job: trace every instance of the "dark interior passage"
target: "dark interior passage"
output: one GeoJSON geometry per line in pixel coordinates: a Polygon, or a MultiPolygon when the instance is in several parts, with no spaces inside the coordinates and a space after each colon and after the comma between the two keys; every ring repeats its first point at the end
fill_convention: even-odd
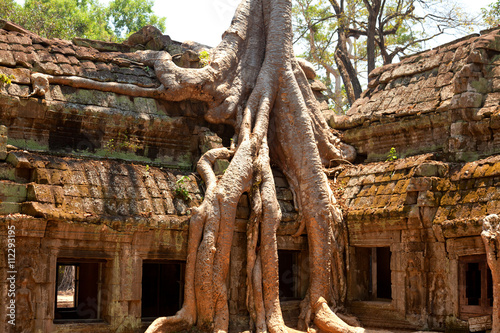
{"type": "Polygon", "coordinates": [[[298,298],[298,290],[297,286],[298,282],[297,271],[297,251],[282,250],[278,250],[279,264],[279,295],[281,300],[293,299],[298,298]]]}
{"type": "Polygon", "coordinates": [[[144,263],[142,275],[142,318],[156,318],[162,316],[168,316],[173,315],[182,307],[183,275],[183,264],[174,262],[172,263],[144,263]]]}
{"type": "Polygon", "coordinates": [[[392,299],[392,291],[391,284],[392,286],[390,265],[391,259],[391,253],[389,247],[378,247],[376,251],[377,269],[377,298],[392,299]]]}

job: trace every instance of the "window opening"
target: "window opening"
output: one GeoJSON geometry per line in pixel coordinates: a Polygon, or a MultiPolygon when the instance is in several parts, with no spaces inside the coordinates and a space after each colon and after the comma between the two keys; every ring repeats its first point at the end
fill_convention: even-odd
{"type": "Polygon", "coordinates": [[[354,286],[352,286],[354,299],[363,300],[388,300],[392,299],[392,284],[390,263],[391,261],[391,254],[390,247],[376,247],[372,248],[356,247],[354,256],[355,260],[354,267],[354,286]]]}
{"type": "Polygon", "coordinates": [[[54,322],[67,321],[77,321],[100,320],[100,290],[102,278],[102,263],[96,262],[57,262],[56,271],[56,288],[54,322]]]}
{"type": "Polygon", "coordinates": [[[461,318],[466,319],[473,317],[492,314],[493,294],[491,272],[486,261],[486,255],[464,256],[459,259],[459,284],[460,308],[461,318]]]}

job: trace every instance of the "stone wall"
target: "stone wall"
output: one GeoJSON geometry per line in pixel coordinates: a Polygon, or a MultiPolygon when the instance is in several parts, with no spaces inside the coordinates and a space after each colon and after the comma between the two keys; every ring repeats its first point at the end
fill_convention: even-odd
{"type": "Polygon", "coordinates": [[[401,62],[380,67],[371,72],[368,87],[350,109],[345,116],[337,116],[331,119],[332,126],[345,131],[343,140],[355,146],[358,152],[370,161],[385,160],[388,153],[393,146],[403,157],[430,152],[440,152],[446,160],[469,161],[499,153],[500,141],[498,130],[500,125],[499,106],[499,48],[500,30],[493,30],[470,36],[434,49],[404,58],[401,62]]]}
{"type": "MultiPolygon", "coordinates": [[[[201,198],[199,189],[194,176],[188,174],[181,185],[176,181],[185,175],[157,168],[112,161],[54,157],[12,150],[1,165],[0,196],[2,202],[0,208],[2,248],[6,248],[7,226],[14,226],[16,233],[16,280],[19,291],[21,281],[27,278],[27,286],[33,306],[32,313],[17,312],[18,327],[28,327],[29,331],[52,332],[89,332],[131,332],[141,327],[141,280],[142,264],[144,260],[185,261],[190,207],[196,206],[201,198]],[[82,324],[54,324],[56,262],[62,259],[99,261],[102,265],[103,280],[100,289],[100,317],[103,322],[82,324]],[[187,190],[191,200],[175,193],[179,185],[187,190]]],[[[7,299],[7,259],[3,255],[0,260],[2,299],[7,299]]],[[[0,316],[6,318],[5,307],[1,307],[0,316]]],[[[2,327],[8,333],[12,327],[7,325],[2,327]]]]}
{"type": "MultiPolygon", "coordinates": [[[[210,127],[218,132],[227,142],[232,132],[222,125],[212,126],[202,120],[206,105],[197,101],[170,102],[159,99],[155,91],[160,86],[153,69],[141,63],[135,48],[124,45],[79,39],[72,41],[44,39],[29,32],[20,32],[12,27],[10,23],[2,21],[0,32],[0,73],[14,76],[11,84],[0,89],[0,123],[8,127],[9,143],[24,149],[56,152],[144,161],[187,170],[192,169],[199,155],[198,144],[198,130],[202,127],[210,127]],[[32,73],[46,74],[52,77],[49,87],[43,96],[34,94],[32,73]],[[86,88],[81,82],[109,85],[99,90],[86,88]],[[121,93],[110,92],[110,84],[116,86],[120,84],[127,88],[121,93]],[[130,90],[140,90],[140,94],[131,95],[130,90]]],[[[188,52],[190,46],[181,47],[178,43],[170,41],[165,43],[165,49],[172,52],[188,52]]]]}
{"type": "Polygon", "coordinates": [[[500,209],[500,157],[496,156],[468,163],[447,163],[434,160],[430,154],[389,162],[380,162],[346,168],[338,177],[337,184],[343,191],[342,198],[348,208],[346,215],[349,233],[350,247],[349,301],[351,310],[365,325],[382,327],[443,329],[455,325],[466,328],[469,315],[460,310],[459,289],[459,262],[461,258],[476,255],[486,256],[480,235],[483,226],[477,221],[489,214],[497,214],[500,209]],[[355,252],[361,249],[390,247],[391,255],[390,269],[392,288],[392,298],[383,301],[360,299],[357,275],[361,267],[355,252]]]}
{"type": "MultiPolygon", "coordinates": [[[[18,331],[8,325],[2,326],[6,332],[18,332],[24,327],[42,332],[142,332],[148,324],[141,319],[142,285],[143,262],[185,262],[190,210],[201,202],[203,186],[199,185],[196,175],[146,165],[113,160],[52,156],[11,149],[0,164],[0,247],[7,248],[8,228],[14,226],[16,233],[16,282],[18,291],[22,288],[21,283],[25,279],[33,312],[17,313],[18,331]],[[98,322],[71,323],[54,321],[56,265],[61,260],[70,262],[91,261],[100,263],[102,276],[99,317],[98,322]]],[[[248,330],[248,314],[246,308],[245,270],[246,254],[246,220],[249,215],[248,197],[243,195],[238,208],[229,282],[231,325],[233,331],[248,330]]],[[[279,249],[292,250],[307,255],[306,237],[290,237],[298,228],[291,194],[283,174],[275,172],[279,201],[283,211],[283,221],[278,232],[279,249]]],[[[7,299],[9,262],[3,255],[0,259],[0,288],[2,299],[7,299]]],[[[298,301],[284,303],[286,313],[290,313],[289,324],[294,327],[298,313],[298,301]]],[[[6,318],[6,306],[1,306],[0,313],[1,318],[6,318]]],[[[301,267],[302,275],[307,275],[307,267],[301,267]]]]}
{"type": "MultiPolygon", "coordinates": [[[[199,155],[209,149],[229,145],[233,132],[224,125],[211,126],[202,118],[208,106],[196,101],[164,102],[155,90],[160,86],[152,70],[143,64],[135,50],[148,48],[169,51],[179,66],[198,67],[197,44],[183,45],[146,28],[124,45],[79,39],[69,41],[45,39],[0,20],[0,73],[15,75],[12,85],[0,88],[0,125],[0,149],[0,246],[6,249],[10,227],[15,228],[16,252],[16,287],[21,296],[18,328],[3,326],[6,331],[52,332],[141,332],[147,325],[142,312],[143,263],[175,263],[181,266],[185,259],[190,210],[201,203],[204,185],[193,171],[199,155]],[[99,303],[97,320],[82,323],[58,321],[55,311],[57,264],[70,262],[98,264],[99,303]],[[50,83],[44,94],[34,90],[35,72],[50,76],[50,83]],[[119,84],[127,89],[112,90],[119,84]],[[89,89],[89,81],[99,89],[89,89]]],[[[344,130],[344,140],[357,148],[361,160],[382,161],[394,146],[398,158],[391,162],[366,163],[344,168],[332,182],[342,201],[349,235],[347,307],[367,326],[400,329],[466,330],[478,323],[470,321],[474,314],[463,303],[464,265],[484,256],[479,219],[500,211],[500,138],[498,134],[500,109],[499,30],[485,32],[405,59],[400,63],[373,70],[368,88],[345,116],[329,116],[333,127],[344,130]]],[[[299,227],[293,197],[284,176],[277,170],[273,170],[282,217],[278,235],[278,249],[295,261],[287,273],[293,274],[294,296],[281,303],[287,325],[296,326],[300,298],[305,295],[308,279],[307,236],[292,237],[299,227]]],[[[248,196],[243,195],[238,206],[228,286],[231,332],[249,330],[246,306],[246,223],[250,212],[248,196]]],[[[8,256],[0,257],[0,299],[8,300],[8,256]]],[[[325,86],[308,75],[318,100],[325,86]]],[[[216,162],[216,174],[222,174],[229,161],[216,162]]],[[[5,318],[8,311],[2,302],[0,317],[5,318]]]]}

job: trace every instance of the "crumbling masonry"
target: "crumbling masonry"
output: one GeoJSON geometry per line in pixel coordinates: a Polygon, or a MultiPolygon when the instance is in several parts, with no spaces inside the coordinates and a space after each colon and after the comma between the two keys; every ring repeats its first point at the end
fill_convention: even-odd
{"type": "MultiPolygon", "coordinates": [[[[198,67],[200,44],[179,44],[147,27],[123,45],[79,39],[71,41],[43,39],[9,22],[0,22],[0,73],[15,75],[11,85],[0,89],[0,246],[3,254],[0,258],[0,316],[4,332],[143,332],[154,317],[175,313],[182,301],[183,264],[186,256],[187,228],[191,209],[200,204],[205,187],[192,169],[200,155],[210,148],[228,146],[233,133],[229,127],[207,124],[202,115],[207,106],[201,102],[167,102],[156,97],[153,91],[160,85],[153,72],[134,52],[141,49],[168,50],[181,67],[198,67]],[[16,326],[8,324],[9,279],[8,230],[15,226],[16,326]],[[64,306],[57,296],[56,287],[66,265],[78,269],[72,306],[64,306]],[[124,88],[118,92],[103,85],[90,91],[88,83],[120,83],[124,88]]],[[[481,234],[484,217],[500,212],[500,30],[491,30],[404,59],[399,63],[378,68],[371,74],[368,88],[345,116],[332,115],[325,105],[325,116],[333,128],[343,132],[343,140],[355,147],[359,155],[355,165],[326,170],[344,206],[349,235],[347,311],[357,316],[364,326],[389,329],[436,330],[455,332],[482,331],[492,328],[493,287],[481,234]],[[393,147],[398,159],[385,161],[393,147]]],[[[307,285],[307,235],[292,237],[298,226],[292,195],[284,176],[277,170],[274,174],[283,216],[278,233],[282,306],[288,326],[295,327],[299,313],[299,303],[307,285]]],[[[246,226],[250,208],[246,195],[239,202],[228,286],[231,331],[248,330],[245,294],[246,226]]],[[[309,74],[310,83],[321,101],[322,85],[309,74]]],[[[222,174],[228,161],[218,160],[217,171],[222,174]]]]}

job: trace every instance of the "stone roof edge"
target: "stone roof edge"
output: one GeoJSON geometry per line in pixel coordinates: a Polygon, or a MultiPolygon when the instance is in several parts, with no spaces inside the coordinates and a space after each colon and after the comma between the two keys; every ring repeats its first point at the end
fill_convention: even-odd
{"type": "Polygon", "coordinates": [[[0,19],[0,29],[3,29],[7,31],[17,32],[32,36],[39,37],[40,39],[40,36],[10,21],[4,20],[5,19],[0,19]]]}
{"type": "Polygon", "coordinates": [[[420,56],[426,53],[436,52],[454,45],[468,40],[485,36],[497,30],[500,34],[500,25],[489,29],[482,30],[478,33],[474,33],[454,40],[438,46],[409,55],[400,57],[400,62],[396,63],[387,64],[376,68],[369,76],[371,81],[378,77],[387,69],[393,68],[398,66],[414,57],[420,56]]]}

